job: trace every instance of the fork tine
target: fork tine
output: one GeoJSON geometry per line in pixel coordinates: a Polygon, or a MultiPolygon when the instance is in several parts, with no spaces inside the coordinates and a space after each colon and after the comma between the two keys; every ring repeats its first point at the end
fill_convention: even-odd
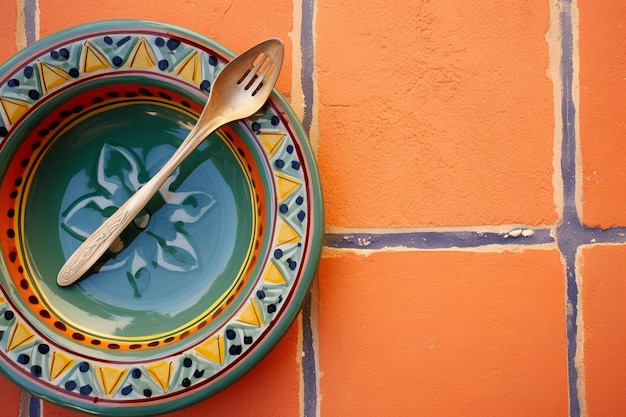
{"type": "Polygon", "coordinates": [[[268,58],[268,56],[264,54],[260,54],[254,59],[253,64],[258,59],[259,59],[256,65],[252,66],[242,77],[238,82],[238,84],[246,86],[251,82],[263,64],[268,58]],[[261,59],[257,58],[261,55],[261,59]]]}
{"type": "Polygon", "coordinates": [[[251,86],[247,89],[252,90],[253,97],[262,87],[264,80],[272,73],[275,67],[274,62],[270,59],[269,61],[257,78],[252,80],[251,86]]]}

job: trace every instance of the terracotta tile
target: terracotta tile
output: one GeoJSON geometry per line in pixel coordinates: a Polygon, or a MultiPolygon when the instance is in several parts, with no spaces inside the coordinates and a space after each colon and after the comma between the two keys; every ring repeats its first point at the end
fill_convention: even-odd
{"type": "Polygon", "coordinates": [[[626,226],[626,213],[623,209],[626,199],[626,155],[624,151],[624,138],[626,134],[626,60],[626,38],[623,33],[626,22],[626,3],[602,0],[595,2],[581,2],[578,6],[579,10],[580,90],[580,142],[582,157],[582,182],[583,200],[582,211],[584,223],[590,226],[606,228],[617,225],[626,226]]]}
{"type": "Polygon", "coordinates": [[[1,415],[6,416],[17,416],[20,408],[20,401],[21,389],[16,385],[4,376],[5,375],[0,374],[0,391],[2,394],[2,398],[0,401],[1,406],[0,411],[1,415]]]}
{"type": "MultiPolygon", "coordinates": [[[[213,396],[199,403],[175,412],[161,415],[171,417],[189,417],[214,415],[222,417],[235,416],[299,416],[300,369],[298,352],[298,321],[294,323],[279,342],[253,369],[227,388],[213,396]]],[[[46,402],[43,417],[76,417],[85,415],[46,402]]]]}
{"type": "Polygon", "coordinates": [[[17,5],[15,1],[8,2],[6,1],[1,5],[2,15],[0,29],[0,65],[8,59],[17,51],[16,43],[16,33],[17,11],[17,5]]]}
{"type": "Polygon", "coordinates": [[[351,1],[319,0],[316,19],[319,98],[319,155],[329,225],[358,227],[524,223],[529,224],[550,224],[556,220],[552,182],[554,125],[552,82],[547,78],[548,46],[545,36],[549,22],[549,3],[451,1],[417,2],[372,0],[355,8],[351,1]]]}
{"type": "Polygon", "coordinates": [[[230,49],[238,53],[269,37],[278,37],[282,39],[286,47],[285,61],[277,87],[285,94],[290,94],[291,76],[291,44],[289,33],[292,29],[292,1],[281,0],[272,3],[271,13],[257,3],[250,0],[234,2],[223,0],[204,2],[185,0],[173,3],[168,0],[100,0],[96,2],[90,2],[89,7],[78,7],[76,3],[51,0],[39,0],[41,37],[74,25],[105,19],[130,18],[154,20],[179,25],[196,31],[216,40],[230,49]]]}
{"type": "Polygon", "coordinates": [[[341,251],[323,258],[319,273],[319,351],[321,398],[321,416],[363,415],[430,416],[474,415],[479,416],[562,416],[568,414],[568,407],[563,266],[557,250],[528,250],[517,253],[440,252],[436,251],[377,252],[367,256],[360,256],[341,251]]]}
{"type": "Polygon", "coordinates": [[[584,324],[584,371],[586,408],[588,417],[616,416],[626,415],[626,360],[626,306],[624,302],[626,295],[626,246],[597,246],[582,250],[583,258],[581,274],[582,278],[582,316],[584,324]]]}

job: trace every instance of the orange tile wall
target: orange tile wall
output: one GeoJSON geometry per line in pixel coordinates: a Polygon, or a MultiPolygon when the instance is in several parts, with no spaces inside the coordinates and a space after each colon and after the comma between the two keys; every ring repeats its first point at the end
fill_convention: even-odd
{"type": "MultiPolygon", "coordinates": [[[[281,37],[288,51],[278,87],[288,97],[302,120],[317,156],[325,199],[326,239],[317,279],[304,311],[275,349],[254,369],[226,390],[172,416],[470,416],[626,416],[626,165],[626,3],[607,0],[579,3],[570,0],[483,2],[464,0],[319,0],[259,2],[251,1],[84,0],[80,3],[54,0],[1,0],[0,58],[2,62],[29,42],[72,25],[107,18],[142,18],[174,23],[204,33],[238,52],[266,37],[281,37]]],[[[30,396],[0,376],[0,417],[67,417],[80,415],[30,396]]]]}

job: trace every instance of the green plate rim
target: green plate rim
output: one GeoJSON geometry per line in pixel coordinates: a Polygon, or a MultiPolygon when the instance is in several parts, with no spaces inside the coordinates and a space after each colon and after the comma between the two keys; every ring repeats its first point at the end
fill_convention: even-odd
{"type": "MultiPolygon", "coordinates": [[[[306,132],[287,100],[278,90],[274,89],[272,97],[285,113],[285,119],[291,123],[308,174],[307,199],[309,197],[310,235],[305,256],[306,265],[302,266],[297,287],[291,291],[289,305],[283,310],[261,342],[222,377],[182,397],[173,397],[171,401],[161,400],[157,403],[144,402],[141,406],[126,407],[116,404],[112,406],[96,403],[87,406],[83,400],[73,403],[61,401],[52,393],[34,382],[33,378],[22,375],[16,375],[5,368],[3,362],[0,371],[13,382],[35,395],[56,404],[92,414],[127,416],[149,415],[168,412],[189,406],[215,394],[239,379],[267,355],[283,336],[297,317],[308,294],[315,277],[323,246],[324,226],[323,197],[320,178],[315,157],[306,132]]],[[[37,53],[52,47],[64,39],[79,36],[85,33],[112,29],[123,30],[153,29],[187,37],[196,41],[200,44],[231,58],[236,55],[231,50],[214,40],[187,28],[167,23],[148,20],[130,19],[113,19],[92,22],[78,25],[59,31],[33,43],[17,53],[0,66],[0,74],[12,69],[37,53]]],[[[3,260],[0,264],[0,273],[7,274],[7,268],[3,260]]]]}

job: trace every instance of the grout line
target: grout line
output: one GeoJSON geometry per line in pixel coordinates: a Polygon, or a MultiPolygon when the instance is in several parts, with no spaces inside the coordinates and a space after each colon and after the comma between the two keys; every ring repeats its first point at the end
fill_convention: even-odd
{"type": "MultiPolygon", "coordinates": [[[[300,73],[300,85],[302,89],[303,105],[302,126],[311,138],[312,128],[315,124],[314,114],[315,92],[314,72],[315,66],[314,20],[316,4],[314,0],[303,0],[301,4],[300,33],[299,45],[301,54],[300,73]]],[[[315,350],[315,341],[317,337],[315,323],[316,317],[312,299],[313,299],[313,287],[304,303],[301,314],[302,320],[302,360],[301,364],[303,389],[302,398],[302,413],[304,417],[316,417],[319,413],[318,400],[318,371],[317,356],[315,350]]]]}
{"type": "Polygon", "coordinates": [[[585,228],[580,219],[577,203],[577,130],[576,100],[574,93],[577,87],[577,80],[574,76],[575,66],[574,16],[572,12],[572,0],[563,0],[560,16],[561,24],[561,40],[562,56],[561,60],[562,102],[561,109],[563,121],[563,135],[561,165],[563,176],[563,190],[564,196],[563,221],[557,232],[557,236],[564,236],[559,241],[559,247],[565,260],[566,267],[567,323],[567,356],[570,417],[581,417],[581,403],[584,398],[584,391],[580,393],[579,388],[584,390],[584,382],[578,368],[577,359],[583,344],[579,344],[579,339],[582,335],[582,326],[579,331],[579,297],[580,289],[578,284],[577,257],[578,248],[583,244],[600,240],[619,241],[621,230],[613,230],[606,233],[598,229],[585,228]]]}
{"type": "Polygon", "coordinates": [[[29,413],[28,417],[39,417],[43,415],[42,410],[42,404],[41,399],[38,398],[33,396],[30,396],[29,405],[29,413]]]}
{"type": "Polygon", "coordinates": [[[304,102],[304,111],[302,120],[302,124],[305,130],[310,133],[313,122],[314,88],[315,48],[314,44],[313,25],[314,18],[315,0],[302,0],[302,12],[300,38],[301,58],[301,75],[300,79],[301,83],[304,102]]]}
{"type": "Polygon", "coordinates": [[[398,247],[416,249],[474,248],[495,245],[542,245],[555,243],[554,232],[549,229],[539,229],[517,228],[505,233],[500,233],[488,231],[424,231],[393,233],[338,233],[325,235],[325,246],[333,248],[350,249],[360,249],[373,250],[398,247]]]}
{"type": "Polygon", "coordinates": [[[33,43],[38,39],[39,33],[39,7],[38,0],[20,0],[23,2],[24,22],[24,31],[26,43],[27,45],[33,43]]]}
{"type": "Polygon", "coordinates": [[[576,113],[576,108],[573,96],[574,70],[573,60],[574,52],[572,6],[571,0],[562,0],[561,5],[560,19],[561,29],[561,46],[562,50],[561,63],[562,100],[561,108],[562,120],[562,145],[561,166],[563,178],[563,193],[564,203],[562,224],[557,228],[558,245],[566,264],[566,295],[567,299],[566,320],[568,379],[569,387],[569,407],[570,417],[579,417],[581,408],[578,388],[579,378],[576,362],[578,347],[578,301],[579,289],[577,281],[576,258],[576,252],[583,239],[591,231],[582,227],[576,205],[576,154],[577,150],[576,113]]]}
{"type": "Polygon", "coordinates": [[[505,246],[503,247],[549,245],[559,243],[560,248],[571,246],[575,248],[583,245],[600,244],[626,244],[626,227],[617,227],[609,229],[589,228],[581,225],[576,214],[570,214],[564,216],[564,222],[555,229],[518,227],[510,229],[506,232],[494,231],[494,227],[464,229],[444,228],[435,228],[392,231],[388,229],[373,229],[348,228],[324,234],[324,246],[329,248],[346,249],[373,250],[395,248],[418,249],[461,249],[505,246]]]}
{"type": "Polygon", "coordinates": [[[317,367],[314,340],[315,336],[312,321],[313,310],[312,307],[312,292],[310,292],[306,298],[301,311],[302,323],[302,358],[301,362],[304,393],[303,391],[303,417],[315,417],[317,414],[317,405],[318,399],[317,390],[317,367]]]}

